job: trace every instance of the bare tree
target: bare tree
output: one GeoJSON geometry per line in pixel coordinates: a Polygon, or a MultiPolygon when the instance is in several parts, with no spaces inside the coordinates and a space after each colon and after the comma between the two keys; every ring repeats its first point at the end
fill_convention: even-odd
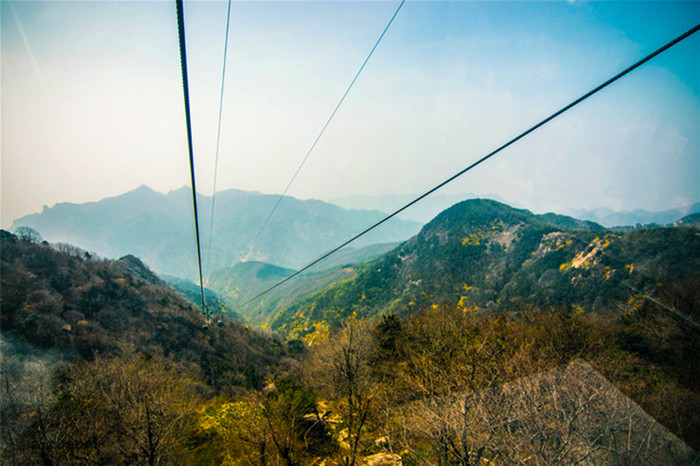
{"type": "Polygon", "coordinates": [[[306,366],[310,368],[309,380],[323,393],[337,401],[336,405],[347,428],[349,454],[345,461],[349,465],[355,465],[362,449],[361,444],[364,430],[373,407],[373,395],[377,388],[371,376],[371,370],[368,364],[372,347],[372,339],[368,324],[359,321],[351,320],[326,345],[316,348],[311,357],[311,362],[306,366]]]}
{"type": "Polygon", "coordinates": [[[17,464],[54,464],[57,460],[56,445],[63,440],[63,431],[54,427],[51,417],[51,407],[55,402],[55,395],[50,388],[48,367],[54,363],[53,358],[47,353],[36,352],[12,343],[4,338],[0,338],[0,460],[17,464]]]}
{"type": "Polygon", "coordinates": [[[36,244],[42,243],[43,239],[40,233],[36,230],[30,227],[26,226],[20,226],[15,229],[15,233],[20,240],[36,244]]]}
{"type": "Polygon", "coordinates": [[[196,400],[192,390],[181,382],[177,374],[154,359],[149,360],[131,353],[124,356],[110,359],[97,358],[94,362],[77,364],[59,377],[57,399],[49,406],[41,406],[32,417],[32,422],[15,449],[25,456],[19,464],[62,464],[66,463],[101,464],[122,463],[152,465],[175,461],[175,435],[183,425],[186,414],[196,400]]]}
{"type": "Polygon", "coordinates": [[[72,257],[81,259],[85,256],[85,251],[78,247],[68,243],[56,243],[53,247],[58,251],[68,255],[72,257]]]}

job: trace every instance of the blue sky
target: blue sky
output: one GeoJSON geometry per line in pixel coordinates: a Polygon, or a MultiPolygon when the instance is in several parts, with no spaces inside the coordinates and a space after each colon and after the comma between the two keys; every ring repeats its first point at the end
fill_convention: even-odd
{"type": "MultiPolygon", "coordinates": [[[[288,194],[298,197],[327,199],[358,194],[398,194],[423,192],[700,21],[700,2],[415,2],[407,1],[288,194]]],[[[174,2],[2,2],[2,226],[7,228],[13,219],[59,202],[85,202],[123,193],[144,183],[163,193],[189,183],[174,2]]],[[[494,193],[511,202],[538,211],[601,207],[662,210],[700,201],[700,37],[700,32],[444,189],[446,193],[494,193]]],[[[226,81],[218,189],[236,188],[281,193],[399,2],[233,2],[226,81]]],[[[198,189],[210,195],[212,187],[226,2],[185,2],[198,189]]]]}

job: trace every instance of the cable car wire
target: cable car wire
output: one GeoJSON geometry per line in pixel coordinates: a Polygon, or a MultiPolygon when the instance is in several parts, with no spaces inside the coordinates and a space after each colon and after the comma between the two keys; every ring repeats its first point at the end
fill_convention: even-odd
{"type": "Polygon", "coordinates": [[[260,228],[253,238],[250,244],[249,248],[250,252],[258,238],[267,225],[283,199],[286,195],[298,175],[333,119],[342,104],[367,64],[399,12],[404,4],[406,0],[402,0],[379,37],[372,48],[352,80],[338,103],[327,120],[295,172],[282,193],[279,197],[260,228]]]}
{"type": "Polygon", "coordinates": [[[228,0],[227,17],[225,37],[223,59],[219,105],[218,120],[214,169],[213,188],[211,206],[209,232],[207,254],[207,267],[209,267],[211,258],[212,248],[213,228],[217,178],[220,149],[223,104],[228,46],[230,25],[231,7],[232,0],[228,0]]]}
{"type": "Polygon", "coordinates": [[[637,294],[641,295],[641,296],[668,311],[684,320],[699,329],[700,329],[700,324],[696,322],[688,316],[678,311],[672,307],[650,296],[644,292],[628,284],[624,283],[625,286],[637,294]]]}
{"type": "Polygon", "coordinates": [[[441,188],[494,156],[574,107],[665,51],[692,35],[700,29],[700,25],[697,25],[646,56],[565,106],[499,147],[437,185],[395,211],[387,215],[377,222],[338,246],[329,251],[294,273],[245,302],[244,306],[258,299],[322,261],[349,244],[353,242],[441,188]]]}
{"type": "Polygon", "coordinates": [[[209,321],[209,315],[205,304],[205,300],[202,275],[202,266],[198,216],[195,181],[194,157],[193,150],[191,116],[189,94],[189,88],[186,56],[185,29],[184,21],[183,0],[176,0],[179,44],[185,111],[187,135],[189,159],[193,206],[196,243],[199,275],[202,310],[206,320],[209,321]]]}

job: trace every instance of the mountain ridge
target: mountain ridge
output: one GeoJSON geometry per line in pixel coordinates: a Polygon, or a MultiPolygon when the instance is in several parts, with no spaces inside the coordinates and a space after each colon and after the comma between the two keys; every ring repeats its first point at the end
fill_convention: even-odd
{"type": "MultiPolygon", "coordinates": [[[[582,229],[571,229],[546,221],[550,216],[540,216],[490,200],[468,200],[447,209],[423,227],[419,233],[391,252],[356,267],[356,276],[341,284],[330,286],[281,311],[270,320],[270,329],[303,338],[328,325],[334,327],[353,314],[361,318],[385,313],[402,315],[435,305],[457,306],[466,310],[478,308],[488,312],[531,306],[562,309],[568,312],[579,311],[605,313],[630,297],[629,289],[619,286],[626,280],[634,280],[639,288],[656,287],[658,282],[667,285],[697,274],[700,267],[700,237],[694,227],[673,227],[619,232],[588,224],[582,229]]],[[[565,217],[554,217],[557,223],[570,223],[565,217]]]]}
{"type": "MultiPolygon", "coordinates": [[[[140,257],[158,272],[192,280],[197,279],[190,193],[184,187],[162,195],[144,185],[125,194],[83,204],[60,203],[14,221],[13,228],[28,226],[38,230],[49,242],[67,242],[107,257],[121,257],[130,253],[140,257]]],[[[258,260],[292,268],[299,268],[384,216],[381,211],[349,210],[318,200],[299,200],[292,197],[284,197],[275,215],[252,247],[250,242],[255,237],[267,214],[278,200],[278,196],[238,190],[217,192],[211,253],[207,249],[209,242],[208,220],[211,214],[211,197],[197,195],[201,223],[200,228],[204,265],[210,271],[246,260],[258,260]]],[[[392,219],[357,243],[357,247],[404,240],[419,230],[419,224],[404,220],[392,219]]]]}
{"type": "Polygon", "coordinates": [[[700,202],[695,202],[681,207],[659,211],[650,211],[643,209],[636,209],[629,211],[616,211],[612,209],[604,207],[590,210],[580,209],[566,211],[574,217],[595,222],[605,226],[607,228],[654,224],[659,225],[668,225],[678,221],[683,218],[693,214],[700,213],[700,202]]]}

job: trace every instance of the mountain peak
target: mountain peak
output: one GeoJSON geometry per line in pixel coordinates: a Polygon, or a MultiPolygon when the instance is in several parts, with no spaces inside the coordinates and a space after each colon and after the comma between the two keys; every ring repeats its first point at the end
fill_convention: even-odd
{"type": "Polygon", "coordinates": [[[123,194],[103,199],[104,200],[98,202],[108,201],[112,201],[121,202],[125,200],[132,203],[136,199],[143,200],[147,199],[149,200],[162,197],[162,194],[145,185],[141,185],[134,189],[123,194]]]}
{"type": "Polygon", "coordinates": [[[133,192],[155,192],[153,189],[148,186],[144,184],[143,184],[139,186],[139,187],[132,191],[133,192]]]}
{"type": "Polygon", "coordinates": [[[423,230],[428,231],[435,228],[439,229],[448,228],[459,226],[463,228],[488,226],[497,219],[508,225],[519,223],[531,223],[540,221],[530,211],[522,209],[516,209],[500,202],[489,199],[478,199],[471,199],[460,202],[447,209],[441,213],[425,226],[423,230]]]}

